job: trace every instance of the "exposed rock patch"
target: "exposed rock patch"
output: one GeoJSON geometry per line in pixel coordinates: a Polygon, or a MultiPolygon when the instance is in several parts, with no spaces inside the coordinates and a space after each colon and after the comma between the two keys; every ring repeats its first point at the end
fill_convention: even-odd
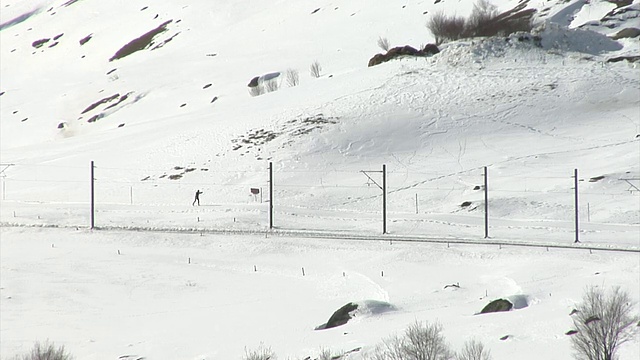
{"type": "Polygon", "coordinates": [[[326,329],[335,327],[343,325],[347,323],[351,319],[353,315],[351,313],[355,311],[358,307],[358,304],[352,303],[347,303],[341,308],[334,312],[327,322],[324,328],[326,329]]]}
{"type": "Polygon", "coordinates": [[[100,105],[112,101],[116,99],[121,95],[118,94],[114,94],[114,95],[107,97],[106,97],[95,102],[90,105],[81,112],[81,114],[84,114],[94,109],[100,105]]]}
{"type": "Polygon", "coordinates": [[[280,128],[272,130],[260,129],[255,129],[250,131],[245,135],[241,135],[237,138],[230,141],[234,144],[232,150],[236,151],[242,149],[247,151],[252,150],[261,151],[260,147],[281,137],[288,139],[282,143],[280,149],[290,145],[294,142],[296,137],[299,137],[321,129],[326,126],[338,123],[338,118],[334,117],[326,117],[322,114],[318,114],[313,116],[309,116],[304,118],[290,120],[283,124],[280,128]]]}
{"type": "Polygon", "coordinates": [[[35,41],[32,43],[32,47],[36,48],[40,48],[41,47],[52,39],[48,38],[43,38],[45,39],[40,39],[35,41]]]}
{"type": "Polygon", "coordinates": [[[327,323],[317,326],[315,330],[329,329],[346,324],[348,321],[358,316],[369,315],[376,315],[395,310],[395,306],[383,301],[367,300],[360,302],[351,302],[346,304],[334,312],[327,322],[327,323]]]}
{"type": "Polygon", "coordinates": [[[639,36],[640,36],[640,29],[632,27],[630,28],[626,28],[619,31],[611,37],[612,39],[616,40],[624,38],[635,38],[639,36]]]}
{"type": "Polygon", "coordinates": [[[80,39],[79,43],[80,41],[80,46],[84,45],[85,44],[91,40],[91,38],[93,35],[94,34],[90,34],[86,36],[81,39],[80,39]]]}
{"type": "Polygon", "coordinates": [[[483,314],[487,313],[500,312],[510,311],[513,307],[513,304],[509,301],[505,299],[498,299],[492,301],[483,308],[480,313],[483,314]]]}
{"type": "Polygon", "coordinates": [[[368,67],[371,67],[400,57],[407,56],[424,57],[433,55],[441,52],[435,44],[428,44],[424,49],[418,50],[408,45],[400,47],[396,47],[388,50],[385,54],[376,54],[369,60],[368,67]]]}
{"type": "Polygon", "coordinates": [[[166,25],[171,24],[172,20],[168,20],[157,27],[153,29],[139,37],[131,41],[125,45],[112,56],[108,61],[111,61],[123,58],[136,52],[152,46],[154,37],[168,30],[166,25]]]}
{"type": "Polygon", "coordinates": [[[637,56],[621,56],[608,59],[607,58],[607,63],[613,63],[622,61],[626,61],[625,60],[631,63],[639,62],[640,60],[640,55],[635,55],[637,56]]]}

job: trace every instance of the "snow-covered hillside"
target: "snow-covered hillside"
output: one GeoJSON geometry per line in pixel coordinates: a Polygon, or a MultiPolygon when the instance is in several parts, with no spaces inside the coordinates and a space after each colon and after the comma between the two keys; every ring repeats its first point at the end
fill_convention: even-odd
{"type": "Polygon", "coordinates": [[[267,225],[268,161],[274,162],[274,202],[280,228],[314,228],[316,215],[355,219],[330,230],[360,229],[360,214],[370,213],[375,222],[367,228],[378,232],[381,192],[362,171],[380,171],[384,163],[388,166],[388,211],[396,220],[389,232],[462,236],[481,235],[483,167],[488,167],[493,219],[508,220],[491,235],[516,238],[542,235],[508,230],[527,228],[520,220],[530,221],[535,229],[558,228],[569,240],[575,211],[572,176],[579,169],[586,236],[601,231],[589,228],[591,221],[623,225],[604,237],[638,245],[635,226],[640,223],[637,195],[639,118],[637,69],[625,61],[607,64],[606,59],[638,52],[638,37],[617,42],[599,33],[575,28],[607,16],[620,18],[616,30],[637,26],[637,2],[617,9],[610,2],[497,2],[500,11],[528,7],[540,10],[534,18],[541,25],[533,35],[443,44],[441,54],[426,58],[405,58],[368,69],[367,60],[380,50],[375,42],[384,37],[393,45],[420,45],[434,41],[425,24],[431,13],[468,14],[473,3],[451,0],[434,4],[427,2],[371,4],[360,2],[277,3],[171,3],[70,1],[2,2],[2,157],[3,169],[3,222],[69,225],[87,225],[89,161],[96,161],[96,202],[104,214],[97,225],[188,227],[204,226],[200,219],[223,219],[206,227],[262,229],[267,225]],[[279,90],[253,98],[247,85],[253,77],[280,71],[279,90]],[[204,190],[203,202],[228,206],[207,209],[204,216],[183,216],[197,187],[204,190]],[[131,206],[164,205],[153,211],[176,213],[175,222],[145,214],[143,221],[127,211],[131,206]],[[147,48],[120,58],[116,53],[149,32],[147,48]],[[284,74],[289,68],[299,73],[299,86],[288,86],[284,74]],[[319,78],[312,77],[307,69],[316,61],[321,67],[319,78]],[[60,224],[59,211],[71,215],[60,224]],[[63,205],[33,206],[34,201],[63,205]],[[261,192],[259,197],[251,194],[251,187],[261,192]],[[471,222],[473,230],[459,230],[471,222]]]}
{"type": "MultiPolygon", "coordinates": [[[[533,9],[534,31],[492,38],[465,39],[440,45],[438,54],[425,57],[404,57],[368,68],[369,59],[383,51],[377,43],[386,38],[391,47],[409,45],[417,49],[435,41],[425,24],[435,14],[469,16],[475,4],[468,0],[412,1],[249,1],[44,0],[32,1],[0,0],[0,153],[3,284],[17,282],[10,269],[21,268],[9,254],[23,253],[18,242],[31,234],[49,244],[47,231],[11,228],[29,226],[64,227],[51,237],[64,237],[90,225],[91,161],[94,165],[95,225],[103,231],[130,230],[303,234],[374,239],[386,227],[386,239],[425,239],[636,250],[640,248],[640,73],[639,65],[640,1],[568,0],[494,0],[499,11],[533,9]],[[277,75],[270,91],[257,96],[248,83],[277,75]],[[382,166],[386,171],[386,222],[383,226],[382,166]],[[196,189],[202,191],[201,206],[191,206],[196,189]],[[485,225],[485,195],[488,200],[488,229],[485,225]],[[294,87],[292,73],[300,76],[294,87]]],[[[6,300],[3,293],[2,357],[32,343],[29,332],[13,332],[28,304],[5,313],[6,300]]],[[[171,239],[146,266],[167,265],[167,256],[185,240],[171,239]]],[[[82,347],[78,355],[98,359],[109,343],[82,347]]],[[[308,345],[279,343],[293,358],[309,352],[308,345]]],[[[381,332],[354,341],[365,348],[392,330],[384,327],[381,332]]],[[[637,266],[622,277],[606,280],[628,286],[639,272],[637,266]]],[[[199,357],[217,359],[241,356],[235,349],[199,357]]],[[[407,317],[392,321],[396,331],[421,312],[409,311],[407,317]]],[[[579,299],[584,282],[567,291],[573,299],[579,299]]],[[[156,251],[146,237],[132,246],[156,251]]],[[[162,359],[163,350],[149,349],[144,355],[162,359]]],[[[402,267],[402,254],[384,259],[402,267]]],[[[412,292],[405,289],[394,293],[405,302],[412,292]]],[[[569,354],[568,340],[563,342],[560,359],[569,354]]],[[[516,346],[496,354],[520,353],[516,346]]],[[[118,243],[107,233],[99,241],[118,243]]],[[[242,347],[261,339],[259,331],[242,347]]],[[[335,294],[333,307],[346,300],[335,294]]],[[[504,267],[516,266],[517,260],[506,260],[504,267]]],[[[635,252],[621,263],[638,260],[635,252]]],[[[348,252],[370,254],[350,246],[348,252]]],[[[49,255],[41,250],[32,261],[49,255]]],[[[471,247],[462,256],[475,256],[471,247]]],[[[578,269],[591,260],[580,259],[578,269]]],[[[200,253],[210,245],[195,246],[200,253]]],[[[63,265],[54,272],[68,273],[63,265]]],[[[549,340],[534,340],[533,347],[549,340]]],[[[355,266],[365,266],[364,256],[355,266]]],[[[183,358],[198,358],[195,352],[183,358]]]]}

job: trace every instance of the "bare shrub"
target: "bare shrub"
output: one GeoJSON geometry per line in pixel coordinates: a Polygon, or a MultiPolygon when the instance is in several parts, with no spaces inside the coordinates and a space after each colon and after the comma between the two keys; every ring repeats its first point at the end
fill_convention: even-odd
{"type": "Polygon", "coordinates": [[[403,351],[404,345],[407,339],[397,335],[395,335],[383,340],[382,343],[378,344],[370,358],[372,360],[403,360],[405,355],[403,351]]]}
{"type": "Polygon", "coordinates": [[[438,45],[445,41],[451,41],[469,37],[484,36],[507,35],[519,31],[531,31],[532,27],[532,17],[535,12],[533,9],[517,10],[517,8],[507,11],[503,13],[499,13],[497,7],[487,0],[478,0],[474,5],[472,12],[468,19],[455,16],[448,16],[441,12],[438,12],[431,16],[426,26],[434,36],[437,44],[438,45]]]}
{"type": "Polygon", "coordinates": [[[321,348],[316,360],[330,360],[340,358],[342,354],[336,354],[334,355],[330,350],[325,348],[321,348]]]}
{"type": "Polygon", "coordinates": [[[445,41],[450,41],[462,38],[465,31],[465,19],[457,16],[448,16],[441,12],[437,12],[431,16],[426,25],[433,35],[435,39],[436,45],[440,45],[445,41]]]}
{"type": "Polygon", "coordinates": [[[575,352],[575,357],[579,359],[596,360],[616,360],[616,353],[620,346],[632,339],[634,325],[639,319],[638,315],[632,315],[634,305],[628,293],[617,287],[613,288],[611,292],[606,295],[604,290],[596,287],[588,287],[583,296],[582,302],[577,308],[577,312],[573,316],[573,322],[577,333],[570,338],[575,352]]]}
{"type": "Polygon", "coordinates": [[[286,72],[286,78],[287,84],[291,87],[293,87],[299,85],[299,73],[297,70],[293,69],[287,69],[286,72]]]}
{"type": "Polygon", "coordinates": [[[448,360],[453,358],[453,353],[446,343],[442,333],[442,326],[438,323],[431,324],[427,323],[417,322],[408,327],[402,336],[393,336],[385,340],[376,347],[372,356],[372,360],[448,360]]]}
{"type": "Polygon", "coordinates": [[[279,89],[279,85],[277,79],[271,79],[269,80],[264,82],[264,88],[266,92],[273,92],[278,90],[279,89]]]}
{"type": "Polygon", "coordinates": [[[456,356],[455,359],[458,360],[491,360],[492,358],[489,350],[486,350],[481,342],[474,340],[466,341],[463,348],[456,356]]]}
{"type": "Polygon", "coordinates": [[[264,94],[265,93],[265,89],[263,85],[256,85],[258,86],[250,87],[249,90],[249,94],[253,97],[259,96],[264,94]]]}
{"type": "Polygon", "coordinates": [[[495,21],[499,14],[497,10],[497,7],[486,0],[478,0],[474,5],[472,12],[466,23],[466,36],[486,36],[495,35],[495,29],[491,29],[496,22],[495,21]]]}
{"type": "Polygon", "coordinates": [[[390,46],[389,42],[387,38],[379,37],[377,41],[377,44],[382,50],[387,51],[389,50],[390,46]]]}
{"type": "Polygon", "coordinates": [[[442,325],[438,323],[431,324],[427,323],[416,322],[407,328],[405,332],[408,342],[404,350],[409,359],[422,360],[444,360],[451,359],[453,355],[442,334],[442,325]]]}
{"type": "Polygon", "coordinates": [[[254,350],[249,350],[245,348],[245,354],[242,359],[245,360],[276,360],[277,358],[276,354],[272,351],[270,347],[265,347],[263,343],[258,348],[254,350]]]}
{"type": "Polygon", "coordinates": [[[535,9],[527,9],[517,13],[498,19],[499,23],[498,30],[496,34],[501,34],[508,35],[517,32],[521,31],[526,32],[531,32],[534,26],[532,17],[535,13],[535,9]]]}
{"type": "Polygon", "coordinates": [[[315,78],[319,78],[321,75],[322,68],[318,61],[317,60],[313,62],[310,67],[310,72],[311,76],[315,78]]]}
{"type": "Polygon", "coordinates": [[[73,358],[70,354],[66,352],[63,346],[56,348],[53,343],[49,343],[48,341],[43,344],[36,342],[30,353],[15,357],[14,360],[72,360],[73,358]]]}

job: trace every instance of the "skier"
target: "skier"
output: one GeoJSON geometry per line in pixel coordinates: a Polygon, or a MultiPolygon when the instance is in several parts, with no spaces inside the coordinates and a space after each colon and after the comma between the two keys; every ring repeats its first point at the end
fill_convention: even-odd
{"type": "Polygon", "coordinates": [[[197,201],[198,206],[200,206],[200,202],[199,198],[200,194],[203,194],[203,192],[202,192],[198,189],[195,194],[195,198],[192,204],[192,206],[196,206],[195,205],[197,201]]]}

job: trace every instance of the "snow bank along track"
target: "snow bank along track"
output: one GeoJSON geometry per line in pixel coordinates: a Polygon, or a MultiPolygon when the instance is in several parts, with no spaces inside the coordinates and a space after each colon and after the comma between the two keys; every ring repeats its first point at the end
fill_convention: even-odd
{"type": "Polygon", "coordinates": [[[14,227],[19,228],[54,228],[99,231],[118,231],[196,234],[225,235],[246,235],[272,237],[305,238],[335,240],[366,241],[416,243],[452,244],[473,245],[529,247],[538,248],[548,248],[597,251],[640,253],[640,248],[609,245],[600,246],[591,244],[576,243],[566,244],[554,242],[546,243],[542,242],[522,241],[507,239],[503,240],[495,239],[479,239],[456,237],[437,237],[406,235],[394,235],[390,234],[380,235],[339,232],[328,232],[297,230],[279,229],[261,231],[253,230],[187,228],[135,227],[107,226],[96,227],[92,230],[85,227],[49,225],[30,225],[10,223],[0,223],[0,228],[14,227]]]}

